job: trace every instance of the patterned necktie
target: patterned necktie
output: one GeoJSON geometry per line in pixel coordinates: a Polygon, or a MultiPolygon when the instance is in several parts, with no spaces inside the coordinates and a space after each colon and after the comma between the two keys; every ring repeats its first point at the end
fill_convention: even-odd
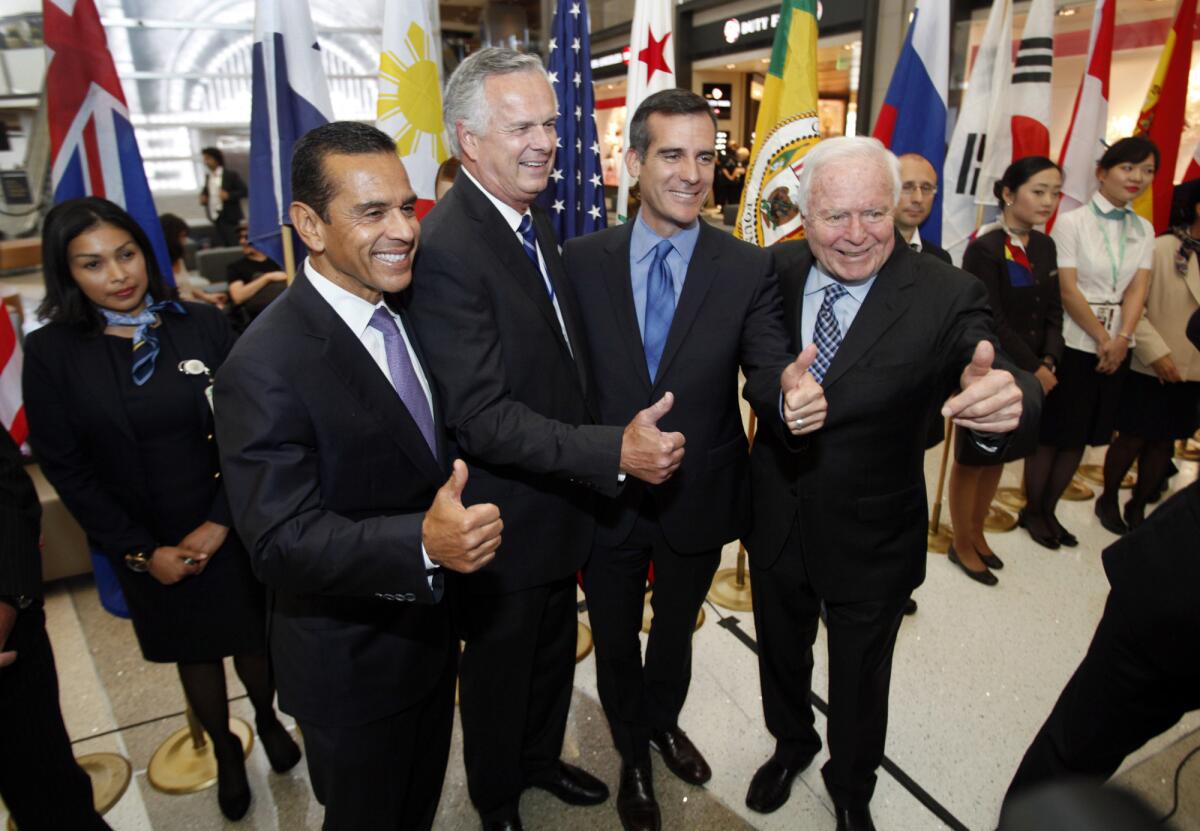
{"type": "Polygon", "coordinates": [[[814,340],[817,346],[817,354],[810,371],[816,381],[821,383],[842,341],[843,336],[833,310],[836,302],[848,293],[845,288],[837,284],[830,284],[825,289],[825,296],[816,318],[814,340]]]}
{"type": "MultiPolygon", "coordinates": [[[[539,275],[542,274],[539,262],[535,232],[532,223],[532,217],[528,213],[522,216],[518,231],[521,235],[523,248],[539,275]]],[[[547,280],[543,279],[551,300],[554,301],[554,291],[551,283],[547,280]]]]}
{"type": "Polygon", "coordinates": [[[655,246],[653,259],[648,272],[644,321],[643,343],[650,380],[655,380],[675,310],[675,296],[672,276],[666,260],[673,247],[669,240],[662,240],[655,246]]]}
{"type": "Polygon", "coordinates": [[[394,388],[427,442],[432,453],[437,456],[433,419],[429,403],[421,386],[410,355],[395,320],[385,307],[379,306],[375,310],[369,322],[370,327],[380,332],[383,337],[388,367],[394,388]]]}

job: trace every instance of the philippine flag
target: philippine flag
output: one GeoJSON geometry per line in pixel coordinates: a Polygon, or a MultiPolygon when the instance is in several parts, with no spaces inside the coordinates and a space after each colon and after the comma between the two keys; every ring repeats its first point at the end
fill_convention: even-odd
{"type": "MultiPolygon", "coordinates": [[[[942,170],[945,157],[950,34],[949,22],[950,8],[949,0],[918,0],[906,37],[877,120],[873,134],[897,155],[916,153],[926,158],[937,172],[942,170]]],[[[938,189],[929,218],[920,227],[921,239],[940,245],[942,193],[938,189]]]]}
{"type": "Polygon", "coordinates": [[[287,211],[291,201],[290,173],[293,145],[306,132],[333,120],[333,112],[318,45],[306,0],[258,0],[252,58],[253,65],[249,199],[249,236],[255,248],[269,255],[278,263],[284,263],[281,226],[291,224],[287,211]]]}

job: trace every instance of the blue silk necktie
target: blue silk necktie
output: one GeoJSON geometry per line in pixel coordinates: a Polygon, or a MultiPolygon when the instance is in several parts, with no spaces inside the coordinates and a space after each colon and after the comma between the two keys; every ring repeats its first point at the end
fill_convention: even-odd
{"type": "Polygon", "coordinates": [[[648,272],[643,339],[645,356],[651,381],[655,380],[675,310],[675,297],[673,281],[667,259],[673,244],[668,240],[662,240],[655,246],[653,259],[648,272]]]}

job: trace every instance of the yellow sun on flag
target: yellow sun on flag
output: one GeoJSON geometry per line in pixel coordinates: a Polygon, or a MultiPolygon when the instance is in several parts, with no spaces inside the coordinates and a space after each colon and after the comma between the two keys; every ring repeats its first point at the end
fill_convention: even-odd
{"type": "Polygon", "coordinates": [[[409,57],[407,62],[394,52],[384,51],[381,56],[380,75],[380,90],[376,115],[381,124],[395,119],[400,122],[398,131],[391,129],[400,157],[409,156],[419,151],[428,139],[429,151],[437,164],[449,157],[443,131],[441,99],[437,66],[434,60],[434,46],[432,37],[413,22],[409,27],[403,48],[409,57]]]}

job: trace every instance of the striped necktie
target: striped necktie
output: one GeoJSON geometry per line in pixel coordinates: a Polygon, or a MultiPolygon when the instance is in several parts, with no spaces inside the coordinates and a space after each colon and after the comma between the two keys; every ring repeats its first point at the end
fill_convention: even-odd
{"type": "Polygon", "coordinates": [[[810,371],[816,381],[821,384],[843,339],[843,335],[833,310],[837,301],[848,294],[847,290],[838,284],[831,284],[825,287],[825,295],[816,319],[814,337],[814,342],[817,346],[817,355],[810,371]]]}

